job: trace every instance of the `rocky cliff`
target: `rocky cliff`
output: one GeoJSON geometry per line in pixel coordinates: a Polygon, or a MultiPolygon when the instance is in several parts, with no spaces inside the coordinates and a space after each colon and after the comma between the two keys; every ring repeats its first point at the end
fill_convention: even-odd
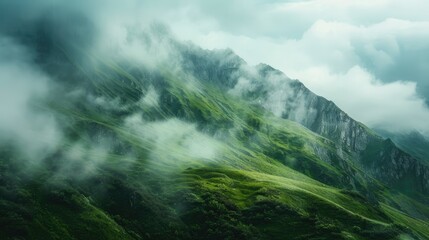
{"type": "MultiPolygon", "coordinates": [[[[357,165],[365,172],[397,189],[408,191],[415,188],[419,193],[429,194],[429,167],[407,153],[401,150],[392,142],[388,139],[386,140],[361,123],[353,119],[332,102],[313,93],[300,82],[289,78],[283,73],[265,64],[261,64],[255,67],[248,66],[245,62],[238,58],[231,57],[231,51],[224,51],[224,56],[227,61],[223,61],[221,66],[216,68],[225,70],[225,65],[232,66],[228,75],[223,72],[221,82],[227,82],[230,87],[228,91],[232,94],[237,95],[263,107],[276,115],[299,123],[316,133],[334,142],[340,156],[344,152],[350,155],[357,165]]],[[[204,65],[204,58],[199,58],[198,65],[204,65]]]]}
{"type": "Polygon", "coordinates": [[[274,85],[270,86],[272,83],[273,74],[277,78],[283,78],[286,83],[282,92],[286,95],[277,102],[271,102],[269,91],[265,98],[260,98],[261,105],[269,109],[274,105],[279,106],[283,106],[281,113],[282,117],[298,122],[314,132],[331,140],[336,143],[338,148],[346,151],[356,157],[352,158],[368,173],[391,186],[409,192],[414,189],[421,193],[429,194],[429,167],[407,153],[398,148],[390,139],[385,140],[374,132],[361,123],[353,119],[332,102],[313,93],[300,82],[296,80],[291,80],[278,71],[273,69],[268,66],[260,66],[259,71],[261,79],[259,81],[261,89],[269,89],[276,91],[274,85]]]}

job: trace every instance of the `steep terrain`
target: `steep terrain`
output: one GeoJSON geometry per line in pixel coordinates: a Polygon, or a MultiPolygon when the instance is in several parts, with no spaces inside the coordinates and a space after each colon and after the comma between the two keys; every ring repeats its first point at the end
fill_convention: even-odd
{"type": "Polygon", "coordinates": [[[141,36],[149,50],[161,42],[170,50],[168,58],[150,65],[123,58],[108,58],[72,48],[53,48],[55,63],[42,63],[45,71],[55,80],[54,88],[46,98],[35,99],[34,108],[49,114],[57,120],[62,136],[59,147],[36,161],[14,142],[0,145],[0,233],[6,239],[429,239],[429,208],[426,202],[428,194],[427,168],[408,155],[349,117],[332,103],[313,94],[300,83],[286,78],[283,74],[265,65],[250,67],[230,50],[206,51],[189,44],[180,43],[158,32],[141,36]]]}
{"type": "Polygon", "coordinates": [[[385,130],[375,129],[382,137],[389,138],[399,147],[416,158],[424,162],[425,163],[429,164],[429,140],[422,134],[416,131],[411,132],[407,133],[397,133],[389,132],[385,130]]]}
{"type": "Polygon", "coordinates": [[[425,164],[397,147],[389,140],[384,139],[362,124],[352,119],[332,102],[309,91],[303,84],[296,80],[291,80],[282,73],[266,65],[258,65],[255,71],[239,70],[241,74],[239,81],[230,91],[262,106],[277,116],[297,122],[314,132],[333,141],[340,152],[348,152],[359,167],[381,181],[396,189],[407,191],[412,191],[416,190],[416,194],[422,193],[427,194],[429,190],[429,167],[425,164]]]}

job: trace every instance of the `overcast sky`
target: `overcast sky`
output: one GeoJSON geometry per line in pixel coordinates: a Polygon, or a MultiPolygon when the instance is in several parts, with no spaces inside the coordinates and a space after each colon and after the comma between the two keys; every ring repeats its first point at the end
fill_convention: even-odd
{"type": "Polygon", "coordinates": [[[34,1],[24,0],[5,0],[0,2],[0,35],[6,43],[8,35],[19,34],[36,19],[53,17],[50,28],[55,30],[55,34],[64,38],[75,36],[68,33],[78,29],[80,39],[89,39],[91,35],[105,36],[102,44],[108,44],[126,37],[126,27],[157,21],[167,24],[178,38],[191,41],[204,48],[230,48],[243,58],[250,64],[266,63],[281,70],[290,77],[301,81],[314,92],[332,101],[354,118],[372,127],[380,127],[391,130],[406,131],[415,129],[429,133],[429,13],[429,0],[309,0],[305,1],[253,0],[124,0],[120,1],[108,0],[77,0],[73,1],[45,0],[34,1]],[[77,21],[76,14],[67,15],[68,12],[78,13],[85,17],[77,21]]]}
{"type": "Polygon", "coordinates": [[[314,92],[333,101],[353,117],[373,127],[380,127],[392,130],[414,130],[429,131],[429,16],[429,0],[313,0],[303,1],[243,0],[229,1],[186,1],[169,9],[168,1],[160,1],[159,9],[168,8],[161,18],[168,23],[180,38],[192,41],[205,48],[231,48],[250,64],[267,63],[283,71],[290,77],[301,81],[314,92]]]}

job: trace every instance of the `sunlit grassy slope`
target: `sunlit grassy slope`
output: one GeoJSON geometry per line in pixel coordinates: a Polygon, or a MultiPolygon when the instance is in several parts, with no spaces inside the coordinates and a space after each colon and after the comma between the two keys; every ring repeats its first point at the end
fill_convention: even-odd
{"type": "Polygon", "coordinates": [[[395,208],[394,199],[402,203],[411,200],[395,198],[388,200],[390,192],[380,183],[368,177],[354,166],[348,153],[344,151],[340,156],[334,144],[293,122],[276,118],[263,110],[231,96],[209,83],[201,81],[181,72],[171,72],[160,67],[157,71],[124,66],[114,63],[104,63],[82,69],[82,78],[86,78],[85,93],[73,92],[61,99],[56,98],[41,107],[62,119],[65,130],[61,149],[41,163],[30,164],[12,149],[4,150],[1,155],[0,219],[2,236],[8,239],[402,239],[424,239],[429,237],[429,228],[423,213],[421,219],[413,218],[395,208]]]}

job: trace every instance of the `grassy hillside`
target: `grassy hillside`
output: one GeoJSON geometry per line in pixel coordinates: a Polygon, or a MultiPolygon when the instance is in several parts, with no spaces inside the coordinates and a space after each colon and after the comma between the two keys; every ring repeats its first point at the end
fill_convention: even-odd
{"type": "Polygon", "coordinates": [[[347,152],[340,155],[332,142],[291,121],[276,118],[258,107],[231,96],[212,84],[179,71],[172,71],[159,65],[156,70],[136,67],[130,64],[105,63],[97,60],[95,64],[81,69],[84,85],[80,83],[73,90],[59,91],[63,96],[53,95],[50,101],[37,103],[38,107],[60,118],[64,136],[59,149],[39,162],[28,161],[14,146],[2,146],[0,158],[0,233],[6,239],[410,239],[426,239],[429,235],[426,212],[419,219],[408,216],[397,203],[409,203],[411,199],[392,197],[387,188],[361,171],[354,164],[347,152]]]}

